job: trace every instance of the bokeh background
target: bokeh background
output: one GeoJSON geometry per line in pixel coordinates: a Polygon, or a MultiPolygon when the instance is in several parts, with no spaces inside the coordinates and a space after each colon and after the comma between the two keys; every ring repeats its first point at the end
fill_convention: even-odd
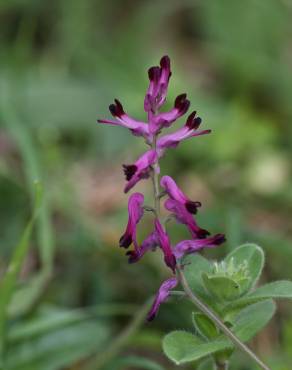
{"type": "MultiPolygon", "coordinates": [[[[10,309],[8,365],[14,370],[107,369],[176,369],[162,354],[161,339],[166,332],[176,328],[191,330],[192,324],[185,303],[163,305],[158,318],[151,325],[139,320],[139,310],[168,274],[159,254],[148,254],[139,264],[129,265],[117,243],[127,220],[127,196],[123,194],[124,180],[120,164],[131,163],[144,149],[144,142],[123,129],[97,125],[96,118],[110,118],[107,106],[116,98],[120,99],[129,114],[144,120],[143,101],[148,82],[146,70],[166,53],[172,58],[172,75],[167,106],[171,106],[176,95],[187,91],[192,104],[202,118],[204,127],[213,129],[213,134],[182,143],[176,151],[170,149],[162,162],[162,172],[174,175],[189,197],[202,201],[203,207],[198,217],[201,225],[213,232],[225,232],[229,242],[208,255],[212,258],[218,258],[242,242],[251,241],[261,244],[267,254],[263,281],[292,278],[292,190],[291,185],[292,121],[292,2],[288,0],[167,0],[106,0],[1,0],[0,5],[0,188],[1,248],[0,273],[4,271],[30,214],[34,179],[40,178],[45,188],[44,203],[10,309]]],[[[292,368],[292,303],[279,302],[277,316],[250,345],[275,370],[287,370],[292,368]]],[[[257,369],[243,354],[233,356],[231,368],[235,370],[257,369]]],[[[173,227],[173,238],[185,238],[188,233],[181,227],[173,227]]],[[[151,185],[145,181],[137,187],[151,197],[151,185]]],[[[141,226],[140,239],[149,231],[150,221],[141,226]]],[[[193,363],[183,369],[197,369],[193,363]]]]}

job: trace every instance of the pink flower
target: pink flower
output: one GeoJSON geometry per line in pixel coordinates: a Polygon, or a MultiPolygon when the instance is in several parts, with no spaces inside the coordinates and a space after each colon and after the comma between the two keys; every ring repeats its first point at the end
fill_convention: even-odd
{"type": "Polygon", "coordinates": [[[146,112],[150,112],[155,113],[157,109],[161,107],[161,105],[165,102],[169,80],[171,75],[170,64],[170,60],[168,56],[163,56],[160,61],[160,67],[158,66],[151,67],[148,71],[148,74],[150,82],[145,98],[144,103],[144,108],[146,112]]]}
{"type": "Polygon", "coordinates": [[[126,193],[138,182],[142,179],[147,179],[150,175],[151,167],[157,160],[157,154],[155,150],[150,150],[146,152],[133,164],[129,165],[123,165],[125,175],[126,179],[128,182],[125,187],[124,192],[126,193]]]}
{"type": "Polygon", "coordinates": [[[176,258],[179,259],[183,257],[188,254],[194,253],[204,248],[212,248],[217,246],[225,242],[226,240],[224,235],[222,234],[217,234],[209,238],[204,239],[188,240],[184,240],[180,242],[173,248],[173,252],[176,258]]]}
{"type": "Polygon", "coordinates": [[[156,232],[153,232],[142,242],[141,246],[135,246],[135,249],[126,253],[127,256],[129,256],[128,261],[130,263],[134,263],[138,261],[143,257],[146,252],[150,250],[154,250],[158,246],[158,242],[156,232]]]}
{"type": "Polygon", "coordinates": [[[158,154],[160,156],[162,156],[166,148],[176,148],[181,141],[187,139],[191,137],[207,134],[211,132],[211,130],[205,130],[197,131],[197,130],[201,123],[201,117],[196,117],[196,113],[194,110],[189,116],[186,123],[183,127],[172,133],[163,136],[159,138],[157,142],[158,154]]]}
{"type": "Polygon", "coordinates": [[[165,232],[159,220],[155,218],[155,229],[157,237],[158,242],[164,254],[164,260],[167,266],[171,268],[171,269],[175,274],[176,263],[176,259],[172,251],[170,242],[168,234],[165,232]]]}
{"type": "Polygon", "coordinates": [[[154,114],[149,116],[149,127],[151,134],[155,134],[159,133],[162,128],[168,127],[175,121],[179,118],[186,113],[190,105],[190,101],[186,98],[187,94],[181,94],[175,99],[174,106],[170,111],[166,112],[159,113],[155,115],[154,114]]]}
{"type": "Polygon", "coordinates": [[[200,238],[198,239],[204,238],[208,235],[210,235],[208,231],[204,229],[201,229],[197,224],[192,214],[189,213],[184,204],[172,199],[167,199],[164,204],[165,208],[174,214],[176,218],[177,222],[178,222],[187,226],[193,238],[195,239],[200,238]]]}
{"type": "Polygon", "coordinates": [[[169,297],[170,293],[171,290],[175,288],[178,284],[178,282],[177,278],[173,277],[172,277],[163,282],[159,289],[151,308],[147,316],[147,321],[151,321],[154,319],[158,312],[160,305],[169,297]]]}
{"type": "Polygon", "coordinates": [[[128,221],[126,229],[124,233],[121,237],[119,243],[121,247],[127,248],[133,243],[137,249],[136,232],[136,227],[143,215],[143,206],[144,198],[143,194],[139,193],[134,193],[129,197],[128,204],[128,221]]]}
{"type": "Polygon", "coordinates": [[[181,190],[177,185],[175,181],[169,176],[163,176],[161,179],[160,183],[162,187],[166,192],[171,199],[176,201],[184,205],[186,209],[189,213],[196,214],[197,212],[197,208],[201,206],[201,203],[197,201],[191,201],[181,190]]]}
{"type": "Polygon", "coordinates": [[[136,136],[142,136],[146,138],[148,138],[149,134],[149,125],[144,122],[139,121],[132,118],[125,113],[122,104],[118,101],[120,100],[115,99],[115,104],[111,104],[109,107],[111,114],[115,117],[117,121],[99,119],[98,122],[100,123],[109,124],[117,126],[121,126],[130,129],[132,133],[136,136]]]}

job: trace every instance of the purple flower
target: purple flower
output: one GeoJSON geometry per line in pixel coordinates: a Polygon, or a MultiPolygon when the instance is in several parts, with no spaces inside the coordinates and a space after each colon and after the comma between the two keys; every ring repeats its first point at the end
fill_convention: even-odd
{"type": "Polygon", "coordinates": [[[123,165],[125,175],[126,179],[128,182],[125,187],[124,192],[126,193],[138,182],[142,179],[147,179],[150,175],[151,166],[157,161],[157,154],[155,150],[150,150],[146,152],[133,164],[129,165],[123,165]]]}
{"type": "Polygon", "coordinates": [[[164,259],[167,266],[171,268],[171,269],[175,274],[176,263],[176,259],[172,251],[170,242],[168,234],[165,232],[159,220],[155,218],[155,230],[157,235],[157,239],[160,246],[164,254],[164,259]]]}
{"type": "Polygon", "coordinates": [[[169,297],[170,293],[171,290],[175,288],[178,284],[178,282],[177,278],[173,277],[172,277],[163,282],[159,289],[151,308],[147,316],[147,321],[151,321],[154,319],[158,312],[160,305],[169,297]]]}
{"type": "Polygon", "coordinates": [[[177,185],[175,181],[169,176],[163,176],[161,179],[160,183],[162,187],[166,192],[171,199],[183,204],[189,213],[196,214],[197,212],[197,208],[201,206],[201,203],[197,201],[192,201],[187,198],[187,197],[181,190],[177,185]]]}
{"type": "Polygon", "coordinates": [[[209,233],[208,231],[200,228],[197,224],[192,214],[189,213],[184,204],[172,199],[167,199],[164,204],[165,208],[174,214],[176,218],[177,222],[186,225],[191,233],[192,237],[195,239],[199,238],[200,239],[205,238],[209,233]]]}
{"type": "Polygon", "coordinates": [[[140,260],[148,250],[155,250],[159,243],[158,242],[156,232],[153,232],[142,242],[141,246],[135,246],[135,249],[126,253],[127,256],[129,256],[128,261],[130,263],[134,263],[140,260]]]}
{"type": "Polygon", "coordinates": [[[183,127],[172,133],[165,135],[158,139],[157,143],[158,153],[159,156],[162,156],[166,148],[175,148],[181,141],[191,137],[207,134],[211,132],[211,130],[205,130],[197,131],[201,123],[201,117],[196,117],[196,113],[194,110],[189,116],[186,123],[183,127]]]}
{"type": "Polygon", "coordinates": [[[103,120],[99,119],[98,122],[101,123],[108,124],[125,127],[131,130],[132,133],[137,136],[143,136],[148,139],[149,133],[149,128],[148,124],[145,123],[134,119],[129,116],[125,113],[122,104],[118,101],[120,100],[115,99],[115,104],[111,104],[109,107],[111,114],[115,117],[117,121],[107,120],[103,120]]]}
{"type": "Polygon", "coordinates": [[[157,109],[161,107],[161,105],[165,102],[169,79],[171,75],[170,64],[170,60],[168,56],[163,56],[160,61],[160,67],[158,66],[151,67],[148,71],[148,74],[150,82],[145,98],[144,103],[144,108],[146,112],[150,112],[155,113],[157,109]]]}
{"type": "Polygon", "coordinates": [[[119,243],[120,247],[128,248],[132,243],[133,242],[135,246],[136,249],[137,247],[136,234],[136,227],[140,220],[143,215],[143,208],[142,206],[144,201],[144,197],[143,194],[139,193],[134,193],[129,197],[128,204],[128,223],[126,229],[124,233],[121,237],[119,243]]]}
{"type": "Polygon", "coordinates": [[[159,133],[162,128],[168,127],[175,121],[179,118],[186,113],[190,105],[190,101],[186,98],[187,94],[182,94],[178,96],[175,100],[173,109],[167,112],[163,112],[156,115],[150,115],[149,118],[149,129],[152,134],[156,134],[159,133]]]}
{"type": "Polygon", "coordinates": [[[212,248],[217,246],[225,242],[226,240],[224,234],[216,234],[215,236],[209,237],[205,239],[187,240],[182,241],[177,244],[173,249],[174,254],[177,259],[179,259],[188,254],[194,253],[204,248],[212,248]]]}

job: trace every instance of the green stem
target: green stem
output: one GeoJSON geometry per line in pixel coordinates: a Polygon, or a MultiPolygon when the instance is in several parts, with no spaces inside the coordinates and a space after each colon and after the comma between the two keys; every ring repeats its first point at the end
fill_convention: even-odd
{"type": "Polygon", "coordinates": [[[227,327],[215,313],[204,303],[194,294],[189,286],[187,281],[182,270],[182,266],[178,266],[177,269],[180,280],[183,287],[190,300],[207,316],[211,319],[214,323],[233,343],[244,352],[253,360],[264,370],[272,370],[268,366],[263,363],[250,348],[245,345],[231,330],[227,327]]]}

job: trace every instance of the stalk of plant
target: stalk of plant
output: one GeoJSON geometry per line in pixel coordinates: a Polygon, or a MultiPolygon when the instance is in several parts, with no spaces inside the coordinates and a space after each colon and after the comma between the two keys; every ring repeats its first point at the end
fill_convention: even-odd
{"type": "MultiPolygon", "coordinates": [[[[213,248],[222,244],[225,240],[223,233],[210,236],[209,232],[198,225],[195,215],[202,203],[189,199],[170,176],[164,176],[160,179],[160,172],[159,159],[166,153],[167,149],[176,148],[183,140],[193,137],[209,134],[212,130],[198,130],[202,120],[193,110],[182,127],[173,132],[161,135],[162,130],[171,126],[174,122],[188,111],[190,104],[186,94],[179,95],[175,100],[173,108],[167,112],[160,112],[160,108],[164,104],[171,74],[169,57],[165,56],[160,60],[160,66],[151,67],[148,72],[150,82],[144,102],[144,108],[148,116],[148,122],[138,121],[126,114],[122,105],[118,100],[108,108],[116,120],[98,120],[99,123],[122,126],[127,128],[136,136],[143,137],[150,148],[133,164],[123,165],[127,183],[124,190],[126,194],[130,190],[141,180],[151,178],[153,186],[154,203],[153,207],[144,204],[144,195],[138,192],[134,193],[129,197],[128,208],[129,215],[126,229],[120,240],[120,247],[128,249],[132,244],[134,248],[126,253],[129,263],[138,262],[147,252],[159,249],[163,252],[165,264],[170,269],[172,276],[162,283],[147,317],[148,321],[153,320],[157,315],[160,305],[172,294],[173,290],[180,284],[186,297],[218,328],[219,333],[224,333],[237,347],[243,351],[264,370],[269,370],[268,366],[263,363],[224,323],[221,319],[190,287],[184,273],[184,258],[189,255],[194,254],[205,248],[213,248]],[[172,246],[166,228],[166,224],[171,218],[186,226],[191,237],[172,246]],[[154,221],[153,230],[141,244],[137,239],[137,226],[143,216],[144,211],[151,211],[154,215],[154,221]],[[164,202],[164,207],[171,213],[166,219],[161,216],[161,200],[164,196],[168,198],[164,202]]],[[[214,358],[217,370],[228,369],[228,355],[222,359],[214,358]]]]}

